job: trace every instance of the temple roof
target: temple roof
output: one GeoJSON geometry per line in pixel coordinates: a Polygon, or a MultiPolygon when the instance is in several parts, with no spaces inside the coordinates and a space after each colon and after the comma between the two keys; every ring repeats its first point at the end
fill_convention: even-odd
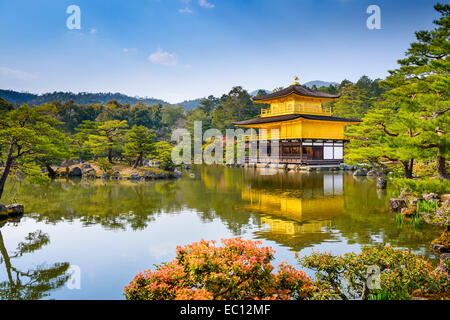
{"type": "Polygon", "coordinates": [[[261,101],[273,99],[283,97],[294,93],[301,96],[317,98],[336,99],[340,97],[340,95],[334,95],[313,90],[299,84],[293,84],[286,88],[273,93],[253,98],[254,101],[261,101]]]}
{"type": "Polygon", "coordinates": [[[309,120],[331,121],[340,122],[361,122],[361,119],[349,118],[345,118],[329,116],[314,115],[300,114],[287,114],[289,115],[284,115],[269,117],[260,117],[256,118],[232,123],[235,125],[249,125],[269,123],[274,122],[287,121],[296,119],[301,118],[309,120]]]}

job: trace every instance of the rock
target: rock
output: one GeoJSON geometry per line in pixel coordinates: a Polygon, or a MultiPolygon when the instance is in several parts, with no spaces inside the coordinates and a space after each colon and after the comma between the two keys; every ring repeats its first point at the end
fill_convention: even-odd
{"type": "Polygon", "coordinates": [[[443,194],[442,196],[441,194],[441,198],[440,196],[442,202],[449,201],[450,201],[450,194],[443,194]]]}
{"type": "Polygon", "coordinates": [[[428,193],[430,194],[425,194],[423,195],[423,199],[426,201],[433,201],[437,202],[441,200],[440,199],[439,195],[438,195],[434,193],[428,193]]]}
{"type": "Polygon", "coordinates": [[[138,180],[142,177],[138,174],[140,173],[131,173],[130,178],[130,180],[138,180]]]}
{"type": "Polygon", "coordinates": [[[172,177],[175,178],[180,178],[182,177],[182,173],[179,171],[176,170],[172,173],[172,177]]]}
{"type": "Polygon", "coordinates": [[[402,199],[395,198],[391,198],[389,201],[389,207],[390,211],[395,212],[401,212],[402,208],[406,207],[406,201],[402,199]]]}
{"type": "Polygon", "coordinates": [[[446,200],[446,201],[442,203],[441,207],[439,207],[436,211],[436,217],[443,219],[449,220],[450,210],[450,200],[446,200]]]}
{"type": "Polygon", "coordinates": [[[416,207],[403,207],[401,210],[401,214],[406,217],[410,217],[415,215],[416,213],[416,207]]]}
{"type": "Polygon", "coordinates": [[[103,172],[101,176],[102,179],[108,179],[109,177],[108,173],[107,172],[103,172]]]}
{"type": "Polygon", "coordinates": [[[377,176],[377,172],[374,170],[369,171],[367,172],[367,176],[377,176]]]}
{"type": "Polygon", "coordinates": [[[80,164],[82,165],[80,166],[82,170],[88,169],[93,167],[88,163],[82,163],[84,164],[80,164]]]}
{"type": "Polygon", "coordinates": [[[71,169],[69,173],[69,177],[81,177],[82,175],[82,171],[79,167],[75,167],[71,169]]]}
{"type": "Polygon", "coordinates": [[[94,168],[90,167],[87,167],[82,169],[82,176],[84,177],[91,178],[96,177],[96,174],[94,168]]]}
{"type": "Polygon", "coordinates": [[[156,179],[164,179],[168,178],[168,175],[164,173],[156,173],[155,175],[156,179]]]}
{"type": "Polygon", "coordinates": [[[78,162],[78,161],[71,159],[67,160],[62,161],[61,166],[62,167],[68,167],[72,166],[79,163],[78,162]]]}
{"type": "Polygon", "coordinates": [[[440,253],[450,253],[450,248],[444,246],[440,244],[431,244],[430,247],[432,250],[440,253]]]}
{"type": "Polygon", "coordinates": [[[120,172],[116,170],[116,172],[115,170],[112,176],[113,179],[120,179],[121,177],[121,176],[120,172]]]}
{"type": "Polygon", "coordinates": [[[14,204],[13,204],[6,206],[7,211],[9,216],[14,216],[23,215],[24,211],[24,206],[21,204],[16,204],[18,203],[14,204]]]}
{"type": "Polygon", "coordinates": [[[367,170],[365,169],[358,169],[352,174],[355,176],[367,176],[367,170]]]}
{"type": "Polygon", "coordinates": [[[6,206],[5,206],[2,204],[0,204],[0,219],[3,218],[9,217],[8,216],[8,212],[6,206]]]}
{"type": "Polygon", "coordinates": [[[386,189],[387,187],[387,182],[385,177],[383,176],[381,176],[377,178],[377,189],[386,189]]]}
{"type": "Polygon", "coordinates": [[[151,171],[148,171],[144,173],[143,178],[147,180],[152,180],[156,179],[156,175],[155,173],[151,171]]]}
{"type": "Polygon", "coordinates": [[[450,253],[444,253],[440,255],[440,262],[438,268],[438,270],[442,272],[447,273],[450,271],[448,266],[450,265],[450,253]]]}

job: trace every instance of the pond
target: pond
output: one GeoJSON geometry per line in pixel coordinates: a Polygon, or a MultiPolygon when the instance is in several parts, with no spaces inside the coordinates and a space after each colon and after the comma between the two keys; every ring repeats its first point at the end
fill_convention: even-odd
{"type": "Polygon", "coordinates": [[[203,239],[212,240],[234,237],[259,240],[276,250],[276,265],[283,261],[296,265],[295,252],[301,256],[316,251],[325,251],[337,254],[360,250],[364,245],[390,244],[435,258],[428,248],[430,241],[439,236],[439,229],[425,224],[416,226],[406,222],[400,225],[388,210],[389,191],[376,191],[376,181],[367,178],[353,177],[351,173],[335,172],[280,172],[270,176],[260,169],[247,169],[204,166],[191,169],[194,175],[185,174],[180,180],[145,182],[132,182],[55,180],[46,185],[33,185],[23,181],[9,180],[3,201],[15,200],[25,205],[26,214],[20,219],[0,223],[0,299],[123,299],[123,289],[137,273],[174,258],[176,247],[203,239]]]}

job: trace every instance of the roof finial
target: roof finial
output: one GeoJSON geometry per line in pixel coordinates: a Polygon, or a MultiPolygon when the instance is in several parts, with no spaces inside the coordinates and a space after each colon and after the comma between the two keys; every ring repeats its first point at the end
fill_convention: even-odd
{"type": "Polygon", "coordinates": [[[298,83],[299,77],[297,76],[295,76],[294,81],[292,84],[293,85],[300,85],[299,81],[298,83]]]}

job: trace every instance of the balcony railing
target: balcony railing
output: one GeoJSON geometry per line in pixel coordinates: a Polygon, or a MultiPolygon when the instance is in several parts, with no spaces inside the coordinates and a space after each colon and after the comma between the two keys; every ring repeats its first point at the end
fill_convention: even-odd
{"type": "Polygon", "coordinates": [[[285,106],[279,107],[273,107],[266,109],[261,109],[261,117],[265,117],[279,115],[298,113],[307,114],[311,114],[324,115],[331,116],[331,107],[315,106],[306,106],[289,104],[285,106]]]}

